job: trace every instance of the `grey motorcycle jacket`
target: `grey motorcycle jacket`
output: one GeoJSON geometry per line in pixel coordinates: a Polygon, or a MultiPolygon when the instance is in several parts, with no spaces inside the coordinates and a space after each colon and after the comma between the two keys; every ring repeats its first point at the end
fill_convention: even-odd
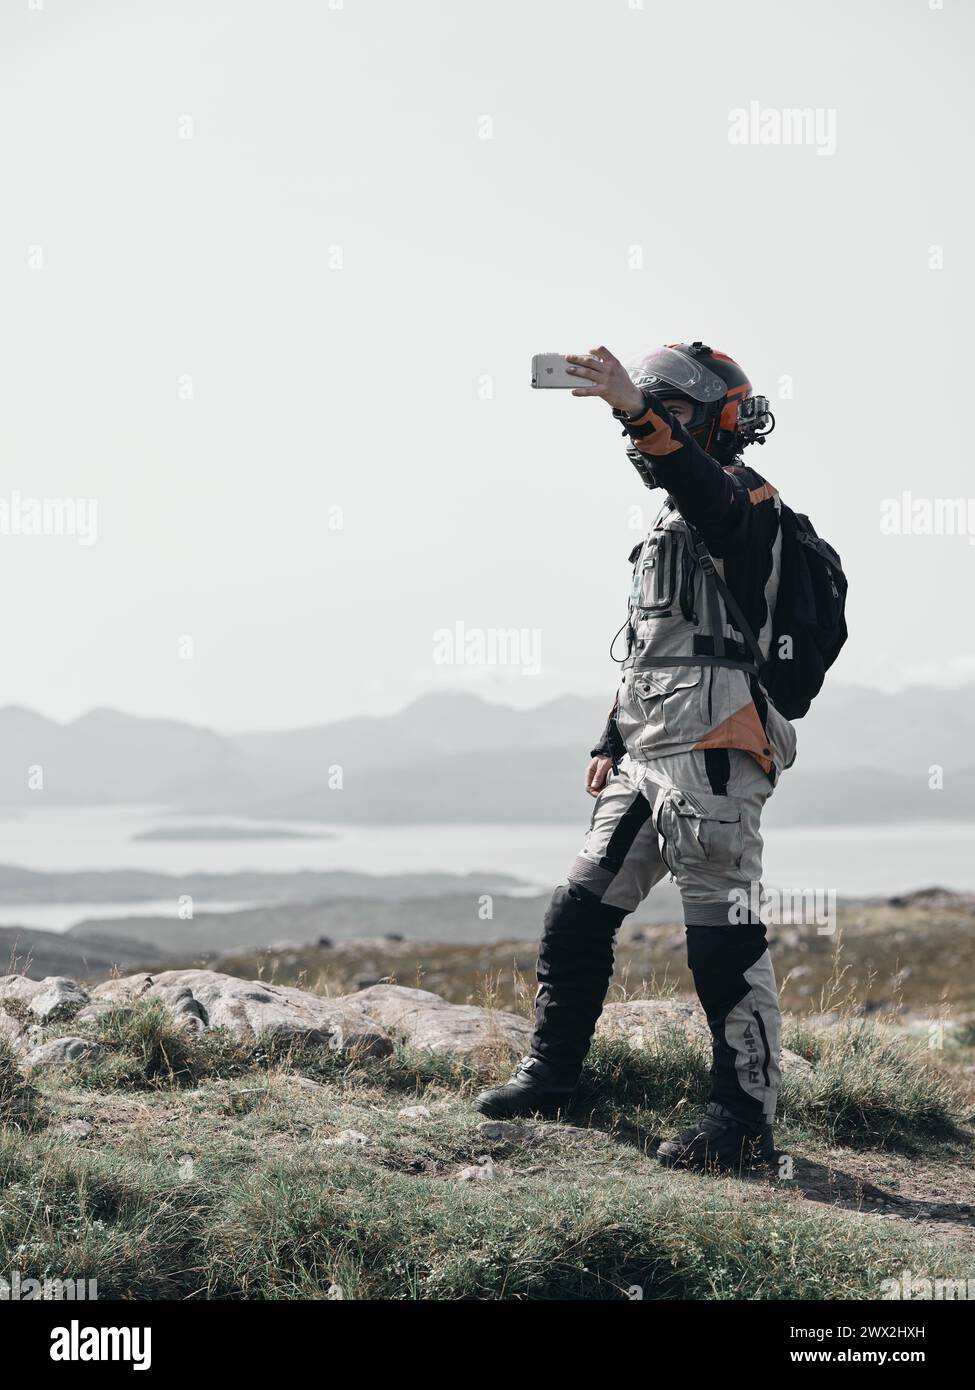
{"type": "Polygon", "coordinates": [[[792,725],[775,709],[761,685],[754,659],[708,571],[713,564],[767,656],[780,571],[781,536],[777,490],[739,459],[724,468],[709,456],[660,402],[645,395],[646,410],[623,425],[666,498],[644,541],[629,554],[633,565],[621,679],[605,731],[591,754],[647,760],[692,750],[741,749],[751,754],[772,782],[795,758],[796,738],[792,725]]]}

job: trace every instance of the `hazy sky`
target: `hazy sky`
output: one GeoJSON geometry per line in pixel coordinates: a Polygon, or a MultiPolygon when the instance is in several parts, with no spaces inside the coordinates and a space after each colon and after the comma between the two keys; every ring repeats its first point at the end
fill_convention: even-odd
{"type": "Polygon", "coordinates": [[[779,429],[750,460],[837,545],[850,578],[850,640],[834,679],[890,685],[975,676],[974,547],[967,535],[882,535],[884,498],[967,498],[972,486],[971,6],[959,0],[766,1],[495,0],[490,5],[392,0],[169,0],[3,1],[0,28],[3,216],[0,225],[3,512],[16,519],[26,499],[94,499],[96,537],[0,534],[5,702],[26,702],[60,719],[98,703],[236,728],[311,722],[396,708],[426,689],[457,686],[516,703],[615,688],[608,641],[625,616],[631,508],[649,505],[605,405],[528,388],[531,354],[605,343],[626,359],[662,342],[703,338],[737,357],[773,402],[779,429]],[[462,622],[466,632],[524,628],[541,647],[541,669],[437,664],[434,633],[462,622]],[[817,112],[809,143],[733,143],[734,110],[756,111],[768,135],[784,108],[817,112]]]}

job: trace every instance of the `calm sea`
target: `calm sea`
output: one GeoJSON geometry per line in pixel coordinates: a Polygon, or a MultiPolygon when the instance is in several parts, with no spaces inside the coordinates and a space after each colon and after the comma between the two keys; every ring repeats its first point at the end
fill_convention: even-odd
{"type": "MultiPolygon", "coordinates": [[[[165,808],[93,808],[35,809],[0,818],[0,863],[44,870],[140,868],[179,874],[195,871],[222,873],[248,869],[288,872],[304,869],[344,869],[369,873],[504,871],[545,890],[562,879],[581,842],[580,830],[569,824],[354,826],[292,826],[306,832],[325,831],[328,838],[256,841],[143,842],[132,838],[141,831],[172,822],[165,808]]],[[[842,897],[889,895],[934,884],[965,891],[975,887],[975,823],[851,826],[774,829],[765,836],[765,884],[776,888],[831,887],[842,897]]],[[[83,918],[134,914],[175,915],[175,902],[0,905],[0,923],[60,930],[83,918]]],[[[207,910],[230,910],[246,903],[207,903],[207,910]]],[[[221,815],[219,824],[249,824],[221,815]]],[[[192,823],[205,824],[206,817],[195,816],[192,823]]]]}

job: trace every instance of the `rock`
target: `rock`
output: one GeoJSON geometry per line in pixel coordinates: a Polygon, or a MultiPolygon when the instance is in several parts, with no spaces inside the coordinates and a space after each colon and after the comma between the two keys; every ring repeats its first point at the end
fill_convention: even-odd
{"type": "MultiPolygon", "coordinates": [[[[609,1004],[605,1006],[596,1029],[597,1037],[621,1039],[633,1048],[654,1048],[676,1031],[710,1050],[711,1036],[703,1011],[696,1002],[676,999],[653,999],[609,1004]]],[[[812,1075],[813,1067],[805,1058],[787,1048],[781,1048],[781,1068],[783,1073],[804,1076],[812,1075]]]]}
{"type": "Polygon", "coordinates": [[[327,998],[294,988],[244,980],[218,972],[192,969],[162,972],[154,976],[142,974],[104,982],[93,991],[96,999],[127,1003],[143,997],[159,997],[176,1018],[187,1018],[192,1014],[186,991],[200,1010],[194,1015],[210,1027],[223,1027],[238,1041],[251,1045],[262,1034],[281,1041],[299,1042],[309,1046],[326,1046],[335,1051],[382,1057],[392,1051],[392,1044],[384,1029],[361,1009],[340,998],[327,998]]]}
{"type": "Polygon", "coordinates": [[[327,1088],[311,1079],[303,1076],[288,1074],[281,1079],[286,1083],[311,1094],[325,1092],[327,1088]]]}
{"type": "MultiPolygon", "coordinates": [[[[92,1007],[104,1004],[105,1008],[129,1007],[150,993],[159,978],[145,973],[136,975],[109,979],[96,986],[92,993],[92,1007]]],[[[178,972],[167,972],[173,974],[178,972]]]]}
{"type": "Polygon", "coordinates": [[[64,1121],[60,1127],[59,1132],[61,1136],[69,1138],[82,1139],[90,1136],[94,1127],[92,1123],[80,1118],[64,1121]]]}
{"type": "Polygon", "coordinates": [[[0,977],[0,1004],[7,1000],[25,1005],[29,1004],[34,995],[42,989],[41,982],[31,980],[21,975],[9,975],[0,977]]]}
{"type": "Polygon", "coordinates": [[[324,998],[302,990],[244,980],[208,970],[187,970],[135,975],[107,981],[97,987],[78,1017],[93,1021],[113,1007],[130,1007],[142,997],[158,997],[180,1025],[197,1031],[207,1027],[225,1027],[236,1039],[251,1044],[261,1032],[345,1052],[358,1051],[371,1056],[387,1055],[393,1048],[386,1029],[392,1028],[417,1047],[436,1053],[453,1055],[475,1064],[494,1064],[506,1056],[521,1056],[531,1034],[531,1023],[515,1015],[469,1005],[453,1005],[434,993],[381,982],[347,996],[324,998]]]}
{"type": "Polygon", "coordinates": [[[509,1013],[468,1005],[452,1005],[438,995],[424,990],[388,984],[378,984],[342,998],[343,1003],[361,1009],[387,1029],[399,1033],[409,1044],[434,1053],[454,1055],[475,1065],[497,1063],[499,1055],[520,1056],[525,1052],[533,1027],[528,1020],[509,1013]]]}
{"type": "Polygon", "coordinates": [[[4,1039],[15,1049],[22,1045],[23,1028],[20,1022],[0,1007],[0,1038],[4,1039]]]}
{"type": "Polygon", "coordinates": [[[56,1021],[62,1021],[74,1016],[89,1000],[88,992],[71,979],[60,977],[48,977],[42,981],[40,990],[31,997],[28,1007],[32,1015],[42,1024],[49,1024],[56,1021]]]}
{"type": "Polygon", "coordinates": [[[673,1033],[682,1033],[691,1040],[710,1044],[710,1033],[702,1011],[698,1005],[690,1001],[675,999],[655,999],[606,1004],[597,1025],[596,1036],[619,1039],[634,1047],[651,1047],[673,1033]]]}
{"type": "Polygon", "coordinates": [[[322,1141],[325,1146],[348,1148],[361,1148],[370,1144],[369,1136],[359,1131],[347,1129],[342,1131],[337,1135],[326,1139],[322,1141]]]}
{"type": "Polygon", "coordinates": [[[177,986],[169,990],[160,990],[160,996],[172,1014],[177,1026],[186,1031],[196,1033],[205,1031],[209,1023],[207,1011],[195,997],[188,986],[177,986]]]}
{"type": "Polygon", "coordinates": [[[483,1139],[493,1141],[515,1142],[524,1140],[527,1132],[535,1130],[537,1126],[517,1124],[512,1122],[498,1121],[485,1121],[477,1125],[477,1132],[483,1139]]]}
{"type": "Polygon", "coordinates": [[[402,1119],[415,1120],[429,1118],[431,1114],[429,1108],[423,1105],[414,1105],[402,1109],[397,1112],[397,1117],[402,1119]]]}
{"type": "Polygon", "coordinates": [[[94,1061],[103,1049],[91,1040],[72,1036],[66,1036],[38,1044],[29,1051],[24,1060],[24,1065],[28,1070],[49,1068],[53,1069],[78,1064],[85,1064],[94,1061]]]}
{"type": "Polygon", "coordinates": [[[574,1144],[594,1142],[608,1142],[608,1136],[606,1132],[600,1129],[579,1127],[561,1123],[556,1125],[537,1125],[537,1141],[545,1141],[568,1144],[574,1144]]]}
{"type": "Polygon", "coordinates": [[[460,1181],[489,1181],[495,1179],[495,1166],[490,1156],[483,1156],[476,1164],[467,1166],[459,1170],[456,1177],[460,1181]]]}

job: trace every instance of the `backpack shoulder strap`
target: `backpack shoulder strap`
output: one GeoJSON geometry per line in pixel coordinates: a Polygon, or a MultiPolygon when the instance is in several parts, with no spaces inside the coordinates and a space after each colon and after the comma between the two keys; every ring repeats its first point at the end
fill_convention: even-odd
{"type": "MultiPolygon", "coordinates": [[[[689,546],[704,575],[709,597],[717,592],[723,600],[728,613],[749,649],[760,671],[766,661],[754,633],[741,608],[722,576],[718,573],[713,559],[702,538],[695,528],[688,526],[689,546]]],[[[711,622],[717,655],[724,655],[724,643],[719,614],[716,622],[713,617],[711,622]]]]}

